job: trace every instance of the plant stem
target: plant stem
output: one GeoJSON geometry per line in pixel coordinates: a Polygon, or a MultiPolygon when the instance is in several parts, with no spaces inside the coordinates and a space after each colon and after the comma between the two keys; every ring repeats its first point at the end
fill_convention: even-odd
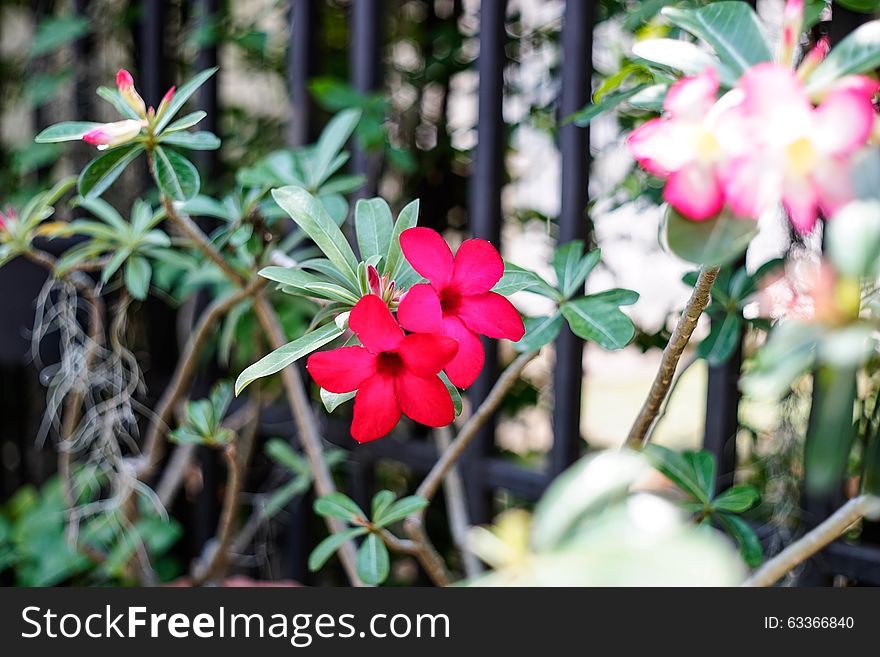
{"type": "Polygon", "coordinates": [[[744,582],[743,586],[756,587],[764,587],[772,585],[793,569],[845,533],[851,525],[862,518],[877,519],[880,515],[880,497],[869,495],[861,495],[850,500],[820,524],[761,566],[744,582]]]}
{"type": "MultiPolygon", "coordinates": [[[[322,441],[304,383],[296,366],[288,366],[281,370],[282,381],[301,444],[309,460],[315,483],[316,490],[321,497],[336,492],[336,487],[329,467],[324,456],[322,441]]],[[[258,293],[254,302],[254,310],[272,349],[281,348],[287,341],[284,332],[277,315],[264,294],[258,293]]],[[[363,586],[356,568],[356,552],[354,542],[349,540],[342,545],[339,553],[344,568],[352,585],[363,586]]],[[[346,527],[340,520],[328,517],[326,520],[329,531],[336,534],[345,531],[346,527]]]]}
{"type": "Polygon", "coordinates": [[[719,267],[703,267],[689,299],[663,352],[660,366],[644,403],[630,431],[626,442],[627,446],[637,449],[641,447],[669,392],[678,363],[697,325],[699,319],[709,302],[711,289],[719,271],[719,267]]]}

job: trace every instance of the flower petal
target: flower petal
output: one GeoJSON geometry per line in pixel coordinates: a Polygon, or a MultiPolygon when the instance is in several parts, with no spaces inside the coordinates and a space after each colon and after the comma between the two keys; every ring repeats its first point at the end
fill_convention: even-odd
{"type": "Polygon", "coordinates": [[[701,221],[716,216],[722,208],[724,203],[724,194],[713,167],[706,166],[698,163],[692,163],[678,171],[671,173],[666,182],[663,198],[684,216],[695,221],[701,221]]]}
{"type": "Polygon", "coordinates": [[[397,399],[401,409],[405,415],[418,423],[433,427],[439,427],[449,425],[454,419],[454,407],[450,394],[445,385],[437,376],[425,377],[419,377],[410,372],[406,372],[396,378],[397,399]]]}
{"type": "Polygon", "coordinates": [[[824,158],[817,166],[813,174],[813,179],[820,198],[819,202],[825,217],[831,217],[841,208],[854,199],[853,180],[851,168],[852,158],[824,158]]]}
{"type": "Polygon", "coordinates": [[[504,263],[498,251],[490,242],[480,239],[469,239],[462,243],[455,255],[452,284],[460,294],[467,295],[488,292],[501,278],[504,272],[504,263]]]}
{"type": "Polygon", "coordinates": [[[482,344],[477,334],[467,328],[457,316],[445,316],[443,320],[443,334],[458,341],[458,352],[444,369],[451,382],[458,388],[467,388],[476,380],[484,364],[484,354],[482,344]]]}
{"type": "Polygon", "coordinates": [[[782,182],[781,169],[773,158],[766,157],[759,151],[754,151],[728,161],[720,170],[720,178],[727,204],[736,215],[757,219],[766,210],[779,201],[782,182]]]}
{"type": "Polygon", "coordinates": [[[524,335],[524,326],[520,315],[508,299],[503,296],[493,292],[489,292],[481,294],[462,297],[458,311],[458,316],[469,329],[475,332],[493,338],[517,341],[524,335]]]}
{"type": "Polygon", "coordinates": [[[371,352],[375,354],[385,351],[392,351],[398,347],[403,338],[403,332],[386,305],[377,295],[369,294],[361,298],[352,310],[349,319],[349,328],[356,333],[362,344],[371,352]]]}
{"type": "Polygon", "coordinates": [[[432,333],[441,331],[442,310],[439,297],[431,285],[425,284],[416,284],[410,288],[399,303],[397,311],[397,320],[403,328],[409,331],[421,333],[432,333]]]}
{"type": "Polygon", "coordinates": [[[708,67],[698,75],[682,78],[670,87],[664,99],[664,109],[675,119],[683,118],[699,122],[704,117],[715,102],[719,86],[719,82],[717,74],[713,68],[708,67]]]}
{"type": "Polygon", "coordinates": [[[418,376],[424,377],[435,376],[448,364],[458,351],[458,343],[455,339],[440,335],[421,333],[415,333],[406,336],[398,349],[398,353],[409,371],[418,376]]]}
{"type": "Polygon", "coordinates": [[[807,177],[792,178],[786,179],[783,193],[782,202],[788,214],[792,224],[800,234],[807,234],[812,231],[817,220],[819,200],[818,191],[807,177]]]}
{"type": "Polygon", "coordinates": [[[395,381],[391,376],[376,374],[363,382],[359,388],[355,398],[351,433],[354,439],[360,443],[371,441],[385,436],[395,427],[401,416],[401,410],[396,398],[395,381]]]}
{"type": "Polygon", "coordinates": [[[631,153],[641,167],[651,174],[662,178],[667,176],[670,172],[678,169],[693,158],[694,154],[688,147],[695,142],[690,136],[694,127],[672,120],[656,118],[646,122],[631,132],[627,140],[627,145],[631,153]]]}
{"type": "Polygon", "coordinates": [[[313,353],[308,359],[306,368],[311,376],[320,387],[330,392],[337,393],[349,392],[357,389],[363,381],[376,373],[377,360],[376,356],[360,346],[349,346],[322,352],[313,353]]]}
{"type": "Polygon", "coordinates": [[[820,151],[829,155],[848,155],[866,143],[873,127],[875,116],[873,105],[870,98],[857,89],[843,89],[832,92],[814,111],[815,127],[811,139],[820,151]]]}
{"type": "Polygon", "coordinates": [[[446,285],[452,277],[454,260],[448,245],[439,233],[429,228],[417,227],[404,230],[400,237],[400,242],[403,253],[410,265],[420,274],[429,280],[438,289],[446,285]]]}

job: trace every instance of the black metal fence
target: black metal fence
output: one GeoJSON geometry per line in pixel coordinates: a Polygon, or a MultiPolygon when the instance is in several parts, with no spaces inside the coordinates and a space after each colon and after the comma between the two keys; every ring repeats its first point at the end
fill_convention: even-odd
{"type": "MultiPolygon", "coordinates": [[[[500,457],[495,446],[495,421],[487,423],[461,462],[471,522],[478,524],[492,519],[496,492],[504,490],[522,500],[537,500],[550,481],[583,453],[587,446],[581,433],[583,343],[566,326],[557,340],[554,372],[553,443],[543,469],[527,468],[500,457]]],[[[479,78],[477,140],[470,174],[466,224],[471,235],[500,243],[502,222],[501,193],[505,178],[504,158],[506,138],[502,107],[507,59],[506,0],[482,0],[479,9],[479,55],[475,63],[479,78]]],[[[321,19],[327,3],[320,0],[290,0],[289,7],[290,34],[286,71],[290,102],[287,141],[292,146],[309,143],[319,131],[319,113],[309,92],[308,81],[321,72],[321,19]]],[[[171,10],[205,20],[223,9],[219,0],[145,0],[134,7],[140,11],[134,34],[137,81],[147,99],[157,99],[171,83],[172,58],[165,30],[171,10]]],[[[562,29],[558,113],[561,118],[584,106],[591,97],[593,35],[600,3],[590,0],[567,0],[562,29]]],[[[562,164],[559,190],[561,209],[557,222],[558,242],[591,238],[591,223],[587,211],[591,154],[589,131],[568,123],[558,127],[558,141],[562,164]]],[[[719,459],[719,488],[731,485],[735,474],[739,395],[737,386],[742,360],[742,348],[727,364],[709,369],[704,445],[719,459]]],[[[383,36],[389,14],[401,3],[389,0],[355,0],[349,4],[349,71],[351,87],[365,93],[383,90],[383,36]]],[[[0,375],[3,408],[20,410],[5,419],[1,429],[4,441],[15,440],[26,456],[17,478],[6,468],[4,494],[27,478],[52,471],[51,460],[25,444],[31,438],[21,435],[22,409],[38,414],[40,393],[33,374],[7,351],[0,375]]],[[[403,440],[390,438],[361,447],[349,453],[350,493],[361,502],[371,495],[376,464],[387,459],[401,464],[421,475],[436,461],[437,447],[423,435],[403,440]]],[[[880,584],[880,548],[865,541],[861,545],[833,544],[811,563],[807,583],[826,584],[837,574],[865,584],[880,584]]],[[[285,575],[308,582],[305,562],[313,537],[308,515],[300,504],[288,520],[285,575]]],[[[151,385],[160,385],[173,365],[173,316],[159,303],[150,308],[151,353],[168,355],[153,366],[151,385]]],[[[30,290],[39,285],[40,274],[24,263],[5,269],[0,281],[3,300],[16,299],[15,320],[27,316],[30,290]]],[[[211,535],[218,504],[211,494],[202,496],[190,518],[198,519],[192,540],[195,549],[211,535]]],[[[487,342],[486,368],[469,392],[472,403],[478,403],[488,392],[500,367],[496,345],[487,342]]],[[[354,146],[352,171],[368,176],[362,195],[376,194],[379,166],[375,156],[354,146]]],[[[199,106],[208,112],[207,129],[217,131],[218,87],[223,70],[200,89],[199,106]]],[[[835,7],[830,27],[831,40],[837,41],[868,17],[835,7]]],[[[808,526],[825,517],[839,502],[838,495],[819,500],[805,500],[804,514],[808,526]]],[[[263,421],[267,436],[285,432],[294,440],[292,425],[281,411],[271,410],[263,421]]],[[[194,68],[214,66],[219,59],[216,44],[200,49],[194,68]]],[[[81,75],[92,50],[92,36],[78,40],[75,50],[81,75]]],[[[201,459],[207,484],[218,477],[218,469],[210,452],[201,459]]],[[[91,87],[77,84],[77,108],[87,107],[91,87]]],[[[219,167],[213,152],[200,162],[208,176],[219,167]]],[[[327,435],[341,437],[347,429],[328,419],[327,435]]],[[[74,10],[84,16],[94,2],[76,0],[74,10]]],[[[34,12],[45,15],[52,2],[35,2],[34,12]]],[[[866,526],[864,538],[878,539],[877,527],[866,526]]],[[[45,121],[37,110],[37,128],[45,121]]]]}

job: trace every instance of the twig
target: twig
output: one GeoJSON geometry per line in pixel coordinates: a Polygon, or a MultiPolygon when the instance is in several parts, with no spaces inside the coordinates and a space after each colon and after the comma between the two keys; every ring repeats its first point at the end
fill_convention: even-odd
{"type": "MultiPolygon", "coordinates": [[[[329,467],[325,459],[321,439],[305,386],[298,369],[289,365],[281,371],[282,381],[294,421],[296,422],[299,439],[308,458],[315,482],[315,488],[319,495],[325,496],[336,492],[336,487],[329,467]]],[[[278,349],[286,343],[286,337],[277,315],[264,294],[258,293],[254,302],[255,313],[264,331],[272,349],[278,349]]],[[[350,581],[353,586],[362,586],[356,567],[356,553],[353,541],[346,541],[340,550],[340,557],[344,568],[350,581]]],[[[346,527],[342,522],[334,518],[326,518],[328,528],[333,534],[345,531],[346,527]]]]}
{"type": "Polygon", "coordinates": [[[851,525],[862,518],[875,519],[880,516],[880,497],[869,495],[861,495],[850,500],[816,527],[761,566],[744,582],[743,586],[756,587],[763,587],[772,585],[787,573],[845,533],[851,525]]]}
{"type": "MultiPolygon", "coordinates": [[[[470,525],[468,514],[464,482],[457,466],[451,469],[444,482],[444,489],[447,511],[453,540],[461,554],[465,574],[469,579],[478,576],[483,570],[480,560],[466,547],[467,535],[470,525]]],[[[448,449],[452,441],[452,432],[448,426],[434,430],[435,440],[439,452],[442,453],[448,449]]]]}
{"type": "Polygon", "coordinates": [[[162,458],[164,447],[164,437],[172,418],[175,406],[186,393],[197,370],[199,356],[205,343],[221,318],[240,302],[258,293],[269,281],[260,277],[256,277],[243,288],[225,297],[215,300],[202,315],[185,346],[171,380],[157,405],[146,434],[143,451],[137,462],[136,473],[142,479],[149,475],[162,458]]]}
{"type": "Polygon", "coordinates": [[[660,365],[647,397],[629,433],[626,444],[633,448],[640,448],[664,401],[668,395],[678,362],[696,327],[698,321],[709,301],[711,289],[719,271],[719,267],[703,267],[691,295],[663,352],[660,365]]]}
{"type": "Polygon", "coordinates": [[[649,428],[643,440],[643,444],[650,442],[654,432],[666,416],[669,410],[671,401],[683,377],[694,364],[700,360],[695,352],[685,360],[681,361],[681,365],[677,369],[668,393],[657,416],[649,428]]]}

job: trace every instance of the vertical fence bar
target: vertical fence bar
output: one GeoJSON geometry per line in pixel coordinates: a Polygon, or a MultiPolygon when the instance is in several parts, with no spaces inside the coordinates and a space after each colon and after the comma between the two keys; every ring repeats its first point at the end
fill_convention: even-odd
{"type": "MultiPolygon", "coordinates": [[[[374,92],[382,87],[382,74],[381,67],[383,31],[382,17],[386,8],[383,0],[359,0],[351,5],[351,39],[349,55],[349,63],[351,84],[356,91],[362,94],[368,94],[374,92]]],[[[365,175],[367,179],[366,185],[354,195],[358,198],[374,196],[377,189],[380,158],[370,154],[354,143],[352,149],[352,169],[354,173],[365,175]]]]}
{"type": "Polygon", "coordinates": [[[716,493],[733,485],[736,465],[736,438],[739,426],[738,415],[740,396],[738,384],[743,357],[742,340],[726,363],[709,368],[708,374],[705,424],[703,445],[716,459],[717,464],[716,493]]]}
{"type": "MultiPolygon", "coordinates": [[[[583,369],[583,341],[573,334],[565,323],[556,344],[556,359],[554,375],[553,442],[550,455],[549,476],[556,476],[578,458],[582,443],[580,428],[583,369]]],[[[591,96],[593,26],[595,19],[595,0],[566,0],[562,37],[562,66],[559,111],[561,120],[589,103],[591,96]]],[[[559,245],[574,240],[587,240],[589,232],[586,213],[590,165],[589,128],[581,128],[570,122],[559,127],[559,146],[561,154],[561,203],[558,240],[559,245]]]]}
{"type": "MultiPolygon", "coordinates": [[[[478,137],[470,183],[468,216],[469,226],[473,235],[499,245],[501,233],[501,191],[503,182],[504,122],[502,109],[505,54],[505,26],[506,0],[483,0],[480,5],[479,52],[477,63],[479,80],[478,100],[479,108],[477,131],[478,137]]],[[[490,492],[478,470],[480,457],[489,455],[494,445],[496,423],[494,418],[485,424],[465,454],[462,463],[467,483],[471,522],[478,523],[489,521],[491,514],[491,501],[490,492]]],[[[497,375],[498,365],[497,349],[494,343],[484,338],[483,343],[486,359],[481,375],[470,389],[470,400],[475,407],[486,397],[497,375]]]]}
{"type": "Polygon", "coordinates": [[[319,3],[315,0],[291,0],[289,10],[290,32],[290,41],[288,50],[287,73],[291,102],[287,135],[287,141],[290,146],[302,146],[308,144],[314,136],[314,105],[309,92],[308,83],[315,71],[316,35],[318,31],[319,3]]]}

